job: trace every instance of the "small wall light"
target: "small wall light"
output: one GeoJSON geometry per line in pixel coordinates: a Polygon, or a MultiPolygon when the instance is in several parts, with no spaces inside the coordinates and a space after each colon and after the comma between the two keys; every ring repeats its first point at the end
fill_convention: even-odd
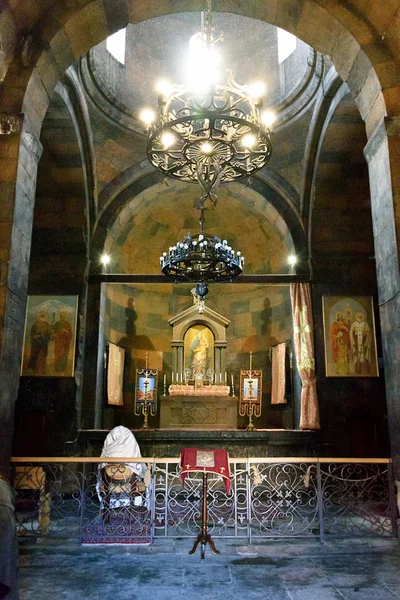
{"type": "Polygon", "coordinates": [[[105,253],[101,256],[101,263],[104,265],[102,266],[106,266],[110,263],[111,259],[110,255],[109,255],[105,253]]]}

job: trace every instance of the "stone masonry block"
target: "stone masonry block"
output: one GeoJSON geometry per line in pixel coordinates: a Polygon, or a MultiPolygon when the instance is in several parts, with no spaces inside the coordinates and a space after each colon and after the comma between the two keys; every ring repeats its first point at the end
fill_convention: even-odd
{"type": "Polygon", "coordinates": [[[350,2],[332,2],[329,7],[329,12],[336,17],[353,36],[357,39],[358,43],[362,46],[373,43],[375,37],[375,33],[369,22],[365,18],[363,14],[359,11],[353,10],[350,2]]]}
{"type": "MultiPolygon", "coordinates": [[[[371,200],[372,198],[375,202],[387,192],[391,190],[391,181],[389,165],[388,140],[384,139],[380,145],[375,150],[374,154],[369,163],[370,184],[371,200]]],[[[370,138],[369,145],[374,139],[370,138]]]]}
{"type": "Polygon", "coordinates": [[[61,29],[54,37],[50,42],[50,46],[55,60],[57,64],[60,73],[64,73],[69,66],[75,61],[75,57],[72,49],[70,41],[64,29],[61,29]]]}
{"type": "Polygon", "coordinates": [[[365,83],[372,68],[371,61],[362,49],[360,49],[353,66],[349,74],[347,81],[349,87],[354,96],[357,96],[361,91],[365,83]]]}
{"type": "Polygon", "coordinates": [[[373,135],[382,120],[386,115],[386,108],[384,98],[382,93],[380,93],[375,100],[365,118],[365,122],[366,132],[368,139],[373,135]]]}
{"type": "Polygon", "coordinates": [[[393,198],[391,190],[388,190],[378,198],[373,199],[371,202],[372,219],[374,235],[376,236],[381,233],[382,230],[388,227],[389,224],[393,222],[393,198]]]}
{"type": "Polygon", "coordinates": [[[50,97],[56,85],[60,79],[63,73],[60,71],[51,49],[47,50],[48,51],[43,51],[36,65],[38,71],[42,80],[44,86],[50,97]]]}
{"type": "Polygon", "coordinates": [[[284,26],[284,28],[293,33],[297,35],[296,31],[304,4],[304,0],[280,0],[277,4],[275,15],[275,24],[279,26],[284,26]]]}
{"type": "Polygon", "coordinates": [[[110,32],[109,32],[107,20],[107,16],[105,12],[104,7],[100,2],[96,4],[89,4],[85,9],[85,13],[93,45],[95,45],[106,39],[110,32]]]}
{"type": "Polygon", "coordinates": [[[17,169],[17,161],[4,158],[0,158],[0,181],[5,182],[10,182],[15,181],[16,177],[17,169]]]}
{"type": "Polygon", "coordinates": [[[337,39],[342,31],[342,27],[339,22],[333,20],[331,15],[325,10],[309,0],[305,0],[304,4],[296,30],[296,35],[302,39],[307,40],[307,43],[317,50],[331,57],[335,47],[337,39]]]}
{"type": "Polygon", "coordinates": [[[383,304],[387,302],[400,292],[399,261],[397,252],[389,257],[383,262],[376,264],[378,289],[379,304],[383,304]]]}
{"type": "Polygon", "coordinates": [[[49,100],[49,96],[44,86],[40,75],[36,67],[33,71],[27,88],[24,105],[24,110],[29,116],[29,118],[35,131],[40,131],[41,125],[47,111],[49,100]]]}
{"type": "Polygon", "coordinates": [[[367,78],[360,92],[355,99],[357,105],[360,111],[361,116],[364,120],[374,103],[376,99],[381,93],[381,87],[378,79],[374,70],[371,69],[368,74],[367,78]]]}
{"type": "Polygon", "coordinates": [[[74,16],[64,25],[65,32],[70,42],[71,48],[75,58],[80,57],[88,51],[92,45],[91,42],[91,35],[87,20],[86,20],[84,12],[80,12],[74,16]]]}
{"type": "Polygon", "coordinates": [[[0,64],[0,82],[2,82],[6,75],[8,66],[12,60],[15,48],[17,44],[17,32],[14,19],[10,9],[8,6],[3,6],[0,12],[0,35],[1,41],[0,64]]]}
{"type": "MultiPolygon", "coordinates": [[[[20,140],[20,136],[16,135],[11,136],[4,136],[0,137],[0,158],[14,159],[18,158],[19,152],[20,140]]],[[[1,173],[0,178],[1,180],[1,173]]]]}
{"type": "Polygon", "coordinates": [[[398,116],[400,113],[400,87],[395,87],[391,88],[388,88],[383,91],[383,95],[385,100],[387,112],[387,116],[398,116]]]}
{"type": "Polygon", "coordinates": [[[350,33],[342,30],[338,36],[331,57],[335,65],[336,70],[344,81],[347,81],[350,72],[360,50],[360,47],[358,43],[350,33]]]}
{"type": "Polygon", "coordinates": [[[30,240],[27,240],[19,230],[14,225],[12,233],[12,261],[10,261],[9,268],[8,285],[9,289],[22,297],[25,297],[27,292],[30,248],[30,240]]]}
{"type": "Polygon", "coordinates": [[[104,13],[106,18],[107,28],[109,33],[113,33],[126,26],[130,21],[128,6],[127,0],[103,0],[104,13]]]}
{"type": "Polygon", "coordinates": [[[375,256],[377,264],[383,262],[393,254],[397,252],[397,245],[395,229],[393,221],[382,229],[378,234],[374,235],[375,256]]]}

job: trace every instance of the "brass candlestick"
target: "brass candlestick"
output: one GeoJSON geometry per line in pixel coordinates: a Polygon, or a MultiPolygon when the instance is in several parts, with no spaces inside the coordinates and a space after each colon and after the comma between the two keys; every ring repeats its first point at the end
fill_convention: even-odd
{"type": "Polygon", "coordinates": [[[144,396],[144,401],[142,404],[142,413],[144,417],[143,426],[142,424],[142,429],[148,430],[149,429],[148,422],[148,388],[149,384],[148,375],[146,371],[146,378],[144,382],[145,391],[144,396]]]}
{"type": "Polygon", "coordinates": [[[141,406],[141,411],[144,418],[142,429],[147,430],[149,429],[148,422],[148,389],[150,382],[148,378],[148,353],[146,350],[145,357],[145,366],[146,372],[145,370],[144,391],[144,400],[141,406]]]}
{"type": "Polygon", "coordinates": [[[249,421],[248,425],[246,429],[248,431],[253,431],[255,427],[254,426],[252,419],[254,412],[254,405],[252,401],[253,395],[253,391],[252,368],[252,351],[250,351],[249,377],[248,383],[249,387],[249,400],[248,411],[249,421]]]}

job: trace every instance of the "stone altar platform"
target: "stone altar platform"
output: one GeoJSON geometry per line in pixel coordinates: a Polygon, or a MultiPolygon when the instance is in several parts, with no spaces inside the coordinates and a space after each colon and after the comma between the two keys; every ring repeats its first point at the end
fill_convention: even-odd
{"type": "MultiPolygon", "coordinates": [[[[166,430],[158,429],[142,430],[132,430],[138,442],[143,456],[160,457],[179,457],[181,450],[185,447],[212,448],[221,448],[227,450],[231,458],[252,457],[261,457],[330,456],[328,448],[324,448],[319,442],[318,432],[312,431],[274,429],[261,429],[252,431],[240,430],[175,430],[166,430]]],[[[91,430],[79,430],[78,435],[78,446],[73,450],[76,454],[80,453],[85,456],[100,456],[104,440],[110,430],[98,429],[91,430]]]]}
{"type": "Polygon", "coordinates": [[[224,397],[211,396],[181,395],[175,395],[173,396],[161,396],[159,404],[160,418],[160,429],[164,429],[225,430],[237,430],[238,403],[238,397],[225,395],[224,397]]]}

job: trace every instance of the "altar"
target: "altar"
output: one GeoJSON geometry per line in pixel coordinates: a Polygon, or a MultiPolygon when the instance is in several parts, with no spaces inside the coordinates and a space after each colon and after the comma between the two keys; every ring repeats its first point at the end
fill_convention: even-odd
{"type": "Polygon", "coordinates": [[[199,312],[199,305],[195,301],[194,305],[170,319],[169,324],[173,328],[172,339],[173,372],[171,384],[159,401],[160,429],[236,430],[238,423],[238,398],[232,394],[234,390],[227,385],[226,362],[226,330],[230,323],[228,319],[202,304],[199,312]]]}
{"type": "Polygon", "coordinates": [[[238,398],[234,396],[192,395],[171,395],[160,397],[160,429],[166,429],[227,430],[237,430],[238,408],[238,398]]]}

